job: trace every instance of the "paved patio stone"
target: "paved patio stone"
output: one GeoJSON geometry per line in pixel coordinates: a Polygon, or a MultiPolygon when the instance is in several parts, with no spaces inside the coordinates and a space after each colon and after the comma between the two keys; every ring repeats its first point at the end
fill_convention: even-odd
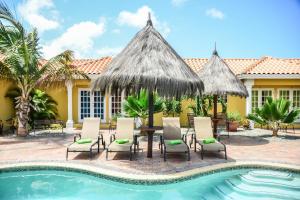
{"type": "MultiPolygon", "coordinates": [[[[223,153],[209,153],[204,155],[204,160],[201,160],[200,152],[194,153],[194,148],[191,149],[191,161],[186,161],[186,155],[168,155],[167,162],[164,162],[158,146],[158,142],[154,142],[153,159],[146,157],[147,141],[141,141],[141,149],[144,151],[140,151],[133,157],[134,161],[129,161],[129,155],[126,153],[109,153],[109,161],[105,160],[105,153],[101,149],[99,155],[95,153],[93,158],[90,162],[88,153],[69,153],[69,161],[65,161],[66,148],[73,140],[73,134],[42,134],[35,136],[30,136],[26,138],[21,138],[13,136],[6,136],[0,137],[0,165],[5,163],[46,161],[67,162],[91,165],[101,168],[119,171],[134,174],[169,174],[221,163],[240,161],[263,161],[267,162],[292,164],[300,167],[300,131],[296,130],[296,134],[290,133],[281,133],[277,138],[271,137],[271,131],[259,129],[242,131],[230,133],[230,137],[222,136],[221,141],[227,145],[228,156],[228,160],[226,161],[223,153]]],[[[109,135],[108,131],[104,131],[105,141],[109,143],[109,135]]]]}

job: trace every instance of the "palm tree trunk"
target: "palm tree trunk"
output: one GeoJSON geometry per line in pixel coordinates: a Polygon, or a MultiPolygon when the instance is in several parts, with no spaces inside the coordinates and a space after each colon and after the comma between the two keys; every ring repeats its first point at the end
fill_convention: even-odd
{"type": "Polygon", "coordinates": [[[27,123],[28,125],[29,118],[30,104],[29,97],[25,97],[22,96],[18,97],[17,98],[17,103],[16,108],[17,112],[16,113],[18,121],[18,125],[17,134],[19,136],[27,136],[28,134],[27,123]]]}
{"type": "Polygon", "coordinates": [[[276,122],[274,122],[272,129],[273,134],[272,135],[272,136],[277,137],[278,135],[279,128],[279,124],[276,122]]]}
{"type": "Polygon", "coordinates": [[[277,129],[273,129],[273,133],[272,136],[277,137],[278,135],[278,127],[277,129]]]}

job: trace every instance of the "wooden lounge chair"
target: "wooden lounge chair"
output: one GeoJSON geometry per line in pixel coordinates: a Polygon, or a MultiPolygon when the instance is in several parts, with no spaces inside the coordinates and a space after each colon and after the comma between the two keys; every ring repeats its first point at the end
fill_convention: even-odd
{"type": "Polygon", "coordinates": [[[117,118],[117,123],[116,130],[115,134],[112,134],[111,137],[111,142],[107,148],[106,151],[106,161],[108,158],[108,153],[111,152],[130,152],[130,160],[132,160],[132,147],[134,144],[134,152],[135,154],[134,135],[134,118],[117,118]],[[123,144],[121,144],[117,143],[117,140],[125,140],[123,139],[128,139],[129,141],[123,144]]]}
{"type": "Polygon", "coordinates": [[[227,160],[227,155],[226,148],[225,144],[222,143],[216,140],[215,141],[214,143],[206,144],[204,144],[203,140],[209,138],[213,138],[213,133],[211,123],[211,118],[209,117],[195,117],[194,120],[195,135],[194,136],[194,150],[196,153],[196,146],[198,143],[201,147],[201,157],[203,160],[203,155],[205,151],[218,151],[216,152],[224,151],[225,155],[225,159],[227,160]]]}
{"type": "Polygon", "coordinates": [[[180,121],[178,117],[172,117],[168,118],[163,118],[163,134],[162,141],[163,147],[164,161],[166,161],[166,154],[169,153],[183,153],[187,154],[187,159],[189,162],[190,158],[190,153],[189,148],[185,141],[182,138],[181,130],[180,125],[180,121]],[[170,144],[171,140],[172,142],[174,140],[179,140],[182,142],[179,144],[170,144]]]}
{"type": "Polygon", "coordinates": [[[103,135],[99,133],[100,119],[101,118],[84,118],[83,125],[81,133],[74,136],[74,142],[67,147],[66,158],[67,161],[68,157],[68,153],[71,152],[89,152],[90,154],[90,160],[92,157],[93,150],[95,150],[94,146],[97,145],[96,149],[99,154],[100,143],[100,139],[105,150],[105,143],[103,139],[103,135]],[[88,143],[80,144],[77,143],[79,139],[90,139],[93,141],[88,143]]]}

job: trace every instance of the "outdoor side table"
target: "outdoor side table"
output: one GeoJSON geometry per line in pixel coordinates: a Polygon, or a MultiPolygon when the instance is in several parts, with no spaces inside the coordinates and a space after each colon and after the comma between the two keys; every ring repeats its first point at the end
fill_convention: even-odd
{"type": "Polygon", "coordinates": [[[153,144],[153,136],[155,132],[156,131],[160,129],[160,127],[154,127],[150,128],[148,127],[144,127],[140,130],[143,131],[147,132],[148,140],[147,152],[147,156],[148,158],[152,158],[153,144]]]}

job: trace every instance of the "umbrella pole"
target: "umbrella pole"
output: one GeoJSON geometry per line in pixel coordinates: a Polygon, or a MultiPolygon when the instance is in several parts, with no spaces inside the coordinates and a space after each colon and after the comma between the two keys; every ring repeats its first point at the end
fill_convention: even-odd
{"type": "Polygon", "coordinates": [[[148,147],[147,156],[148,158],[152,158],[153,139],[154,130],[153,129],[153,122],[154,106],[154,96],[152,91],[149,91],[148,98],[149,113],[148,120],[148,128],[149,126],[148,133],[148,147]]]}
{"type": "Polygon", "coordinates": [[[214,128],[213,126],[213,131],[215,138],[217,135],[217,122],[218,124],[217,117],[217,108],[218,96],[216,95],[213,96],[214,110],[214,115],[213,119],[214,117],[213,124],[214,128]]]}

